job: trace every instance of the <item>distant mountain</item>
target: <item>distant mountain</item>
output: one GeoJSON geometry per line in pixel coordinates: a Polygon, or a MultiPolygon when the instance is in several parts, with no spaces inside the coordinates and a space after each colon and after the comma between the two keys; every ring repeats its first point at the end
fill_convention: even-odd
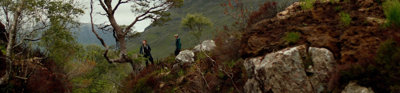
{"type": "MultiPolygon", "coordinates": [[[[188,33],[188,31],[183,29],[181,25],[181,19],[189,13],[200,13],[209,18],[214,23],[213,27],[207,29],[203,32],[201,40],[212,39],[216,34],[216,28],[221,28],[225,25],[231,25],[234,21],[231,17],[224,14],[224,7],[221,6],[222,3],[226,3],[226,0],[185,0],[184,5],[180,8],[175,8],[168,10],[171,14],[171,20],[166,23],[162,26],[157,26],[147,27],[140,37],[128,41],[128,49],[131,51],[138,51],[140,45],[140,41],[144,39],[147,40],[152,48],[152,53],[154,58],[162,58],[167,56],[173,53],[175,48],[174,43],[175,43],[173,35],[176,34],[180,34],[181,38],[182,46],[183,49],[191,48],[197,44],[194,41],[194,36],[188,33]]],[[[275,1],[280,2],[285,1],[284,7],[298,0],[244,0],[245,6],[250,7],[250,11],[259,8],[257,7],[267,1],[275,1]]]]}
{"type": "MultiPolygon", "coordinates": [[[[100,41],[98,40],[94,34],[91,29],[91,24],[87,23],[81,23],[80,27],[74,31],[78,42],[85,45],[92,44],[96,44],[101,45],[100,41]]],[[[116,45],[115,40],[112,34],[114,33],[110,32],[102,31],[99,29],[96,28],[98,27],[95,27],[98,34],[104,39],[106,44],[109,45],[116,45]]]]}

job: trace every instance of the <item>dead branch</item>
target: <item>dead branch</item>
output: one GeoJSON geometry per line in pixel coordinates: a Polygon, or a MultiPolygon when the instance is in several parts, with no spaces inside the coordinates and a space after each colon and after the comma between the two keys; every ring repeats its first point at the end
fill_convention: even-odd
{"type": "Polygon", "coordinates": [[[13,76],[16,78],[26,80],[29,78],[18,76],[13,76]]]}
{"type": "Polygon", "coordinates": [[[204,76],[204,75],[201,71],[200,67],[195,65],[197,69],[197,70],[200,74],[206,85],[209,90],[210,88],[207,81],[204,76]]]}
{"type": "MultiPolygon", "coordinates": [[[[242,93],[239,91],[239,89],[236,85],[233,79],[233,75],[228,73],[228,72],[219,67],[220,72],[221,71],[230,78],[233,85],[235,89],[238,93],[242,93]]],[[[212,61],[212,65],[215,66],[216,65],[216,61],[209,56],[206,52],[201,49],[202,48],[202,44],[200,44],[200,51],[205,55],[206,55],[207,58],[211,61],[212,61]]]]}

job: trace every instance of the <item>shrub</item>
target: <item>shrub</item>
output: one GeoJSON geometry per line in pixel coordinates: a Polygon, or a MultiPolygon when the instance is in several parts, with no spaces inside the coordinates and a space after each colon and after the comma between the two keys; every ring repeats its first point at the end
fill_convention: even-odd
{"type": "Polygon", "coordinates": [[[4,46],[0,45],[0,53],[5,54],[6,54],[6,48],[4,46]]]}
{"type": "Polygon", "coordinates": [[[263,19],[274,17],[278,12],[276,8],[277,3],[275,2],[267,2],[265,3],[261,6],[260,7],[258,11],[256,11],[252,12],[249,16],[249,19],[247,20],[248,24],[247,26],[251,26],[251,24],[254,24],[263,19]]]}
{"type": "Polygon", "coordinates": [[[350,24],[352,20],[351,16],[347,13],[343,12],[342,12],[340,13],[339,14],[341,23],[345,26],[351,25],[350,24]]]}
{"type": "Polygon", "coordinates": [[[340,2],[340,0],[330,0],[330,3],[336,3],[340,2]]]}
{"type": "MultiPolygon", "coordinates": [[[[240,37],[241,33],[240,32],[228,31],[220,31],[216,36],[214,40],[215,40],[216,47],[213,52],[214,55],[213,55],[216,59],[217,62],[227,62],[239,59],[240,57],[240,53],[238,49],[240,49],[240,46],[241,42],[240,37]]],[[[225,28],[225,30],[230,30],[227,28],[225,28]]]]}
{"type": "Polygon", "coordinates": [[[382,6],[383,6],[384,13],[386,17],[387,21],[387,25],[391,25],[400,26],[400,2],[397,0],[386,0],[388,1],[384,2],[382,6]]]}
{"type": "Polygon", "coordinates": [[[286,33],[285,37],[282,38],[288,43],[291,44],[295,43],[300,39],[301,35],[299,32],[289,32],[287,33],[286,33]]]}
{"type": "MultiPolygon", "coordinates": [[[[398,92],[400,84],[400,79],[397,77],[400,77],[400,63],[399,65],[400,59],[400,46],[395,41],[391,40],[387,40],[381,44],[377,51],[374,62],[368,62],[352,64],[350,63],[340,66],[343,69],[339,70],[339,75],[335,75],[330,78],[336,78],[336,81],[330,81],[330,83],[334,83],[338,81],[339,85],[336,85],[343,88],[348,82],[353,81],[357,81],[357,83],[363,86],[370,87],[376,92],[381,93],[383,93],[398,92]]],[[[330,85],[331,87],[335,85],[330,85]]]]}
{"type": "Polygon", "coordinates": [[[313,9],[311,8],[313,8],[313,4],[314,4],[316,0],[302,0],[300,1],[305,2],[300,5],[303,10],[313,9]]]}

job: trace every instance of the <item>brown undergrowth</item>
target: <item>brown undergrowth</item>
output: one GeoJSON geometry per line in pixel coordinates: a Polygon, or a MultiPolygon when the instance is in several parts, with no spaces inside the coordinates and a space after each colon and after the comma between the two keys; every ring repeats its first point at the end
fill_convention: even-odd
{"type": "Polygon", "coordinates": [[[400,82],[395,81],[400,75],[393,71],[398,71],[397,67],[398,61],[397,59],[384,59],[387,61],[381,62],[378,60],[383,59],[378,55],[382,55],[397,58],[396,54],[381,53],[381,46],[384,41],[391,40],[394,42],[399,42],[400,38],[399,27],[384,27],[385,17],[381,3],[370,3],[366,1],[373,1],[371,0],[345,0],[338,2],[316,2],[311,10],[301,10],[300,6],[293,8],[296,9],[296,13],[285,19],[272,18],[263,20],[248,27],[241,40],[241,57],[246,58],[260,56],[288,47],[300,45],[306,45],[316,47],[321,47],[326,48],[333,52],[335,58],[339,64],[335,73],[330,73],[333,75],[330,79],[330,90],[334,92],[340,92],[348,82],[353,80],[364,86],[372,87],[374,91],[381,92],[389,92],[398,89],[400,82]],[[300,38],[294,43],[289,43],[282,38],[288,37],[284,34],[290,32],[300,33],[300,38]],[[350,17],[351,21],[343,25],[341,13],[347,13],[350,17]],[[390,67],[390,70],[383,66],[390,67]]]}

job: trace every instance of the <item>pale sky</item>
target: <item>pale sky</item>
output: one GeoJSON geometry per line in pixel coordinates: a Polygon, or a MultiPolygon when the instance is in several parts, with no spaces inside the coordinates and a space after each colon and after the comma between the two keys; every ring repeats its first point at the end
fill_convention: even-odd
{"type": "MultiPolygon", "coordinates": [[[[134,19],[136,15],[135,14],[131,12],[131,4],[127,3],[128,4],[123,4],[119,6],[118,10],[116,11],[115,16],[116,20],[119,25],[129,25],[134,19]]],[[[101,6],[99,4],[98,0],[94,0],[94,13],[93,11],[94,23],[97,24],[101,24],[105,23],[109,24],[109,22],[106,16],[98,14],[98,12],[105,13],[101,6]]],[[[80,2],[83,4],[84,8],[85,14],[80,17],[79,16],[79,21],[83,23],[90,23],[90,0],[81,0],[80,2]]],[[[141,21],[135,24],[133,29],[134,31],[143,32],[144,29],[151,24],[151,20],[143,20],[145,21],[141,21]]],[[[114,5],[116,2],[116,0],[114,0],[114,5]]]]}

